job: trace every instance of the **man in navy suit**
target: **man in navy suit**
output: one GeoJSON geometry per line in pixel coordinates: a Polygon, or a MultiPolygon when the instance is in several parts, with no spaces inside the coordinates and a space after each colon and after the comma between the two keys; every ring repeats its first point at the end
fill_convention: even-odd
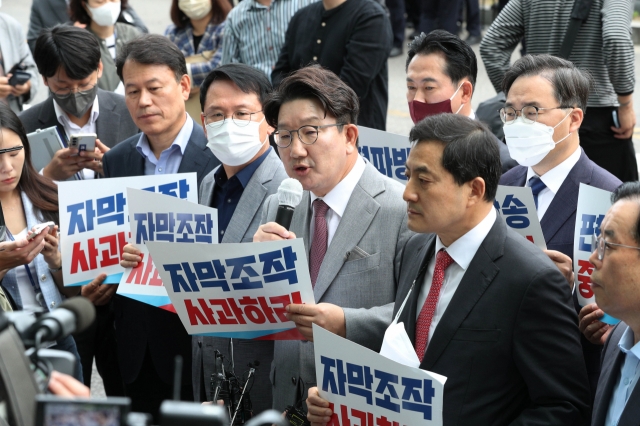
{"type": "MultiPolygon", "coordinates": [[[[117,71],[125,86],[125,99],[129,112],[142,134],[133,136],[120,143],[103,157],[103,169],[106,177],[118,177],[196,172],[198,187],[205,176],[221,163],[207,147],[207,142],[203,129],[186,114],[185,105],[191,86],[184,57],[174,44],[164,37],[157,35],[145,35],[127,44],[118,55],[117,71]]],[[[172,398],[173,368],[175,355],[181,355],[183,360],[181,400],[193,400],[191,377],[191,338],[186,332],[177,315],[121,296],[116,295],[114,300],[116,335],[118,342],[118,358],[127,396],[132,398],[132,411],[152,413],[156,424],[159,422],[158,411],[162,400],[172,398]]]]}
{"type": "Polygon", "coordinates": [[[596,245],[596,249],[589,259],[595,268],[591,278],[597,304],[609,314],[623,320],[613,330],[604,346],[600,378],[594,404],[592,426],[640,426],[640,386],[636,385],[640,377],[640,303],[640,207],[640,182],[629,182],[618,188],[612,197],[613,205],[607,213],[601,225],[601,233],[596,245]]]}
{"type": "MultiPolygon", "coordinates": [[[[580,183],[611,191],[621,184],[620,180],[591,161],[580,147],[578,132],[583,119],[590,87],[590,78],[570,62],[550,55],[526,55],[514,63],[504,76],[503,89],[507,96],[505,107],[501,109],[506,141],[510,154],[520,165],[505,173],[500,180],[500,185],[515,186],[531,186],[547,248],[546,253],[557,265],[569,282],[573,284],[572,262],[577,204],[580,183]]],[[[601,346],[592,344],[583,338],[582,343],[593,395],[597,384],[601,346]]]]}

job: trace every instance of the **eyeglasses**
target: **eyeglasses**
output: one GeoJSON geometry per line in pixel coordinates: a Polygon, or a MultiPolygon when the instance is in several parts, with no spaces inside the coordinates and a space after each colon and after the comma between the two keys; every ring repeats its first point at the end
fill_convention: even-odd
{"type": "Polygon", "coordinates": [[[529,105],[531,106],[526,106],[519,110],[517,110],[512,107],[504,107],[499,110],[500,116],[503,123],[508,125],[513,123],[517,117],[518,112],[525,122],[531,124],[537,122],[538,116],[538,112],[541,110],[566,109],[574,109],[570,106],[562,106],[550,108],[543,108],[535,106],[529,105]]]}
{"type": "Polygon", "coordinates": [[[631,246],[613,243],[608,242],[601,236],[592,241],[592,252],[597,250],[597,257],[599,261],[603,261],[605,254],[605,248],[614,246],[617,247],[629,248],[631,249],[640,250],[640,247],[631,246]]]}
{"type": "Polygon", "coordinates": [[[74,93],[87,94],[94,88],[96,84],[85,84],[73,89],[66,88],[55,90],[50,90],[54,93],[59,97],[64,98],[69,96],[74,93]]]}
{"type": "MultiPolygon", "coordinates": [[[[239,127],[244,127],[248,125],[253,119],[253,115],[262,112],[262,110],[254,112],[237,111],[232,114],[231,118],[234,123],[239,127]]],[[[205,125],[209,125],[214,128],[220,127],[225,122],[227,117],[221,113],[214,113],[209,115],[205,116],[205,125]]]]}
{"type": "Polygon", "coordinates": [[[337,126],[342,126],[346,123],[336,123],[334,124],[323,125],[319,126],[307,125],[301,127],[297,130],[278,130],[274,132],[274,138],[277,146],[281,148],[286,148],[291,145],[293,139],[292,134],[297,133],[299,141],[306,145],[312,145],[318,140],[319,129],[337,126]]]}

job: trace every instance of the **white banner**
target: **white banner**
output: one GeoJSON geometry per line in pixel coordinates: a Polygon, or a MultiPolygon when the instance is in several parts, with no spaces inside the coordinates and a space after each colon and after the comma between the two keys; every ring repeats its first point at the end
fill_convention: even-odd
{"type": "MultiPolygon", "coordinates": [[[[600,227],[606,213],[611,206],[611,192],[580,183],[574,235],[574,272],[578,303],[582,306],[595,302],[595,297],[591,285],[591,275],[593,271],[593,266],[588,260],[592,252],[596,237],[600,236],[600,227]]],[[[606,314],[600,321],[613,325],[620,321],[606,314]]]]}
{"type": "Polygon", "coordinates": [[[313,330],[317,386],[321,397],[329,401],[334,414],[329,424],[336,426],[353,424],[394,426],[411,425],[442,425],[443,394],[446,377],[417,368],[407,367],[348,340],[344,339],[314,324],[313,330]]]}
{"type": "Polygon", "coordinates": [[[546,250],[546,245],[538,217],[532,192],[530,187],[520,187],[499,185],[497,191],[494,203],[495,208],[503,218],[508,226],[543,250],[546,250]]]}
{"type": "Polygon", "coordinates": [[[405,166],[411,147],[408,136],[404,136],[362,126],[358,126],[359,134],[358,150],[361,155],[371,162],[374,167],[381,173],[406,185],[407,181],[405,174],[405,166]]]}
{"type": "Polygon", "coordinates": [[[233,243],[211,245],[151,242],[146,243],[171,301],[188,334],[263,340],[298,340],[303,338],[293,323],[285,318],[285,307],[292,303],[315,303],[309,273],[304,243],[302,239],[256,243],[233,243]]]}
{"type": "Polygon", "coordinates": [[[62,182],[58,182],[61,245],[64,286],[75,286],[88,284],[100,273],[107,273],[107,278],[104,283],[113,284],[119,283],[124,270],[119,264],[122,254],[122,247],[127,244],[129,232],[128,215],[128,206],[125,188],[132,187],[197,202],[198,193],[196,173],[144,176],[62,182]]]}
{"type": "Polygon", "coordinates": [[[162,241],[182,243],[193,243],[218,244],[217,210],[206,206],[164,195],[135,189],[127,188],[127,198],[129,202],[129,220],[131,228],[131,242],[140,250],[143,259],[137,267],[126,269],[120,283],[117,293],[141,302],[175,312],[165,289],[146,247],[145,242],[150,241],[162,241]]]}

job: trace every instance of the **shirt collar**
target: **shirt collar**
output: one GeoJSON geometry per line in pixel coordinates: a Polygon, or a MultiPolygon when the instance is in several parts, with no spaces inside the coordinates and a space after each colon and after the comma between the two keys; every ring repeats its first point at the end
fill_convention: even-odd
{"type": "Polygon", "coordinates": [[[310,193],[310,201],[312,206],[315,199],[320,198],[329,206],[329,208],[341,218],[343,215],[352,193],[365,170],[365,163],[363,158],[358,154],[355,164],[347,175],[328,193],[323,197],[318,197],[311,192],[310,193]]]}
{"type": "Polygon", "coordinates": [[[626,330],[625,330],[618,343],[618,345],[621,351],[626,354],[630,351],[636,358],[640,359],[640,342],[634,345],[634,335],[633,330],[628,325],[626,330]]]}
{"type": "Polygon", "coordinates": [[[473,120],[477,119],[476,118],[476,115],[474,111],[472,109],[468,117],[473,120]]]}
{"type": "Polygon", "coordinates": [[[466,271],[480,246],[490,231],[494,224],[497,216],[495,208],[491,208],[486,217],[472,229],[452,243],[449,247],[445,247],[439,237],[436,238],[436,249],[435,253],[438,253],[440,249],[444,248],[451,257],[462,269],[466,271]]]}
{"type": "MultiPolygon", "coordinates": [[[[272,150],[270,146],[263,154],[245,167],[240,171],[234,175],[238,179],[241,184],[243,188],[246,188],[252,176],[272,150]]],[[[228,180],[225,169],[222,164],[214,174],[215,180],[221,184],[224,184],[228,180]]]]}
{"type": "MultiPolygon", "coordinates": [[[[582,152],[582,148],[577,147],[575,151],[566,159],[561,163],[556,166],[539,177],[549,190],[556,194],[559,190],[564,181],[570,172],[579,160],[582,152]]],[[[537,175],[530,166],[527,171],[526,183],[530,178],[537,175]]]]}
{"type": "MultiPolygon", "coordinates": [[[[56,100],[52,98],[55,112],[57,119],[61,124],[68,123],[72,123],[69,117],[65,111],[57,104],[56,100]]],[[[93,123],[98,120],[97,119],[99,115],[99,106],[98,97],[97,94],[92,104],[90,116],[88,124],[93,123]]]]}
{"type": "Polygon", "coordinates": [[[280,0],[272,0],[270,6],[266,6],[260,3],[256,0],[249,0],[249,10],[252,9],[268,9],[269,7],[275,5],[273,4],[277,2],[280,0]]]}
{"type": "MultiPolygon", "coordinates": [[[[175,150],[174,146],[177,146],[180,150],[183,156],[193,130],[193,120],[185,112],[186,118],[185,123],[169,148],[162,152],[165,152],[171,150],[175,150]]],[[[145,158],[155,157],[151,149],[147,138],[145,134],[141,132],[141,135],[136,146],[137,151],[145,158]]]]}

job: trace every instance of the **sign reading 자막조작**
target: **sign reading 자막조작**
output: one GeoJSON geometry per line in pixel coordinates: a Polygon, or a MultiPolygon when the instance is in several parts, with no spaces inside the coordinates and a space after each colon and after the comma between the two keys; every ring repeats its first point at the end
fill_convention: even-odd
{"type": "MultiPolygon", "coordinates": [[[[611,192],[581,183],[579,189],[574,236],[574,273],[578,302],[582,306],[595,302],[595,297],[591,283],[591,275],[593,271],[593,265],[588,261],[594,249],[595,240],[601,233],[600,227],[606,213],[611,206],[611,192]]],[[[606,314],[599,320],[612,325],[617,324],[619,320],[606,314]]]]}
{"type": "Polygon", "coordinates": [[[60,222],[60,237],[62,257],[63,279],[66,286],[75,286],[88,284],[100,273],[108,274],[105,283],[118,285],[124,270],[120,265],[122,249],[127,243],[130,230],[128,221],[128,205],[126,195],[126,187],[132,187],[197,202],[197,188],[196,173],[176,174],[58,182],[60,222]]]}
{"type": "Polygon", "coordinates": [[[546,245],[537,212],[531,189],[530,187],[519,187],[498,185],[494,206],[509,227],[543,250],[546,250],[546,245]]]}
{"type": "Polygon", "coordinates": [[[446,377],[417,368],[405,366],[313,324],[313,333],[317,384],[320,396],[330,402],[333,415],[329,425],[336,426],[346,426],[356,421],[361,425],[401,426],[406,425],[423,425],[438,426],[442,425],[443,394],[446,377]]]}
{"type": "Polygon", "coordinates": [[[380,173],[406,185],[407,181],[405,174],[405,166],[411,147],[408,137],[362,126],[358,126],[359,133],[358,150],[361,155],[372,163],[372,164],[380,173]]]}
{"type": "Polygon", "coordinates": [[[142,190],[127,188],[127,198],[129,202],[129,219],[131,230],[131,242],[141,251],[142,261],[134,268],[127,268],[122,277],[117,293],[123,296],[170,311],[175,312],[165,289],[146,247],[145,242],[150,241],[160,241],[184,243],[218,244],[217,219],[217,210],[209,207],[157,193],[153,193],[142,190]]]}
{"type": "Polygon", "coordinates": [[[315,303],[309,273],[305,247],[302,239],[255,243],[230,243],[213,245],[154,242],[148,241],[146,244],[173,305],[185,328],[189,334],[262,340],[303,340],[294,323],[285,318],[286,306],[292,303],[315,303]]]}

